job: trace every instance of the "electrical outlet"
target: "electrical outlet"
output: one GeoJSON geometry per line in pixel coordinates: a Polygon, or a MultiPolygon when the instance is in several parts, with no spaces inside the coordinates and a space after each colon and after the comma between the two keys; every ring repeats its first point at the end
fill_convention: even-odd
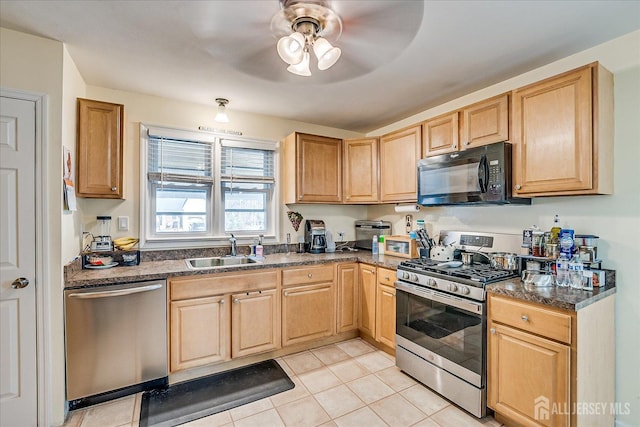
{"type": "Polygon", "coordinates": [[[344,238],[344,232],[340,231],[336,234],[338,234],[338,238],[340,242],[342,242],[344,238]]]}

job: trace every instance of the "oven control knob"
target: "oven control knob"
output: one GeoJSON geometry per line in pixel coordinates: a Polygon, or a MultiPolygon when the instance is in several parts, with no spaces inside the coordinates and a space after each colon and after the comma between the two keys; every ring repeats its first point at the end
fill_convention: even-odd
{"type": "Polygon", "coordinates": [[[457,292],[458,288],[456,284],[450,284],[449,287],[449,291],[453,292],[457,292]]]}
{"type": "Polygon", "coordinates": [[[436,288],[437,288],[437,283],[435,279],[431,278],[429,278],[427,283],[429,287],[430,286],[436,288]]]}
{"type": "Polygon", "coordinates": [[[461,289],[461,293],[464,295],[468,295],[470,293],[470,289],[468,287],[464,286],[462,286],[461,289]]]}
{"type": "Polygon", "coordinates": [[[410,275],[409,274],[408,272],[403,272],[402,275],[402,279],[408,280],[410,275]]]}
{"type": "Polygon", "coordinates": [[[420,281],[419,280],[418,275],[416,274],[412,274],[410,280],[416,282],[420,281]]]}

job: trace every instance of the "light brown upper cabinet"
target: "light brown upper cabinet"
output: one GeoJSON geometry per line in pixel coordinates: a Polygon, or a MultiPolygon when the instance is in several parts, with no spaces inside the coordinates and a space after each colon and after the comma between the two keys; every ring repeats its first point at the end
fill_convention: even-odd
{"type": "Polygon", "coordinates": [[[423,150],[425,157],[452,152],[458,151],[459,144],[458,131],[459,122],[458,117],[458,111],[430,119],[424,122],[424,133],[423,150]]]}
{"type": "Polygon", "coordinates": [[[424,131],[423,152],[425,157],[448,153],[507,140],[509,139],[509,94],[503,94],[466,107],[458,111],[453,112],[430,119],[424,122],[424,131]]]}
{"type": "Polygon", "coordinates": [[[349,139],[343,141],[344,157],[343,169],[344,183],[344,202],[356,204],[359,203],[374,203],[379,200],[378,191],[378,147],[379,143],[377,138],[364,138],[362,139],[349,139]]]}
{"type": "Polygon", "coordinates": [[[342,140],[333,138],[306,134],[296,132],[286,137],[283,143],[282,158],[283,200],[284,204],[299,203],[342,203],[342,140]]]}
{"type": "Polygon", "coordinates": [[[380,201],[384,203],[391,202],[417,202],[417,163],[421,156],[422,126],[420,124],[384,135],[380,139],[380,201]]]}
{"type": "Polygon", "coordinates": [[[77,143],[77,195],[81,197],[123,199],[123,143],[124,105],[78,98],[77,143]]]}
{"type": "Polygon", "coordinates": [[[514,155],[514,194],[523,196],[611,194],[613,190],[613,75],[596,62],[588,65],[513,91],[513,106],[512,110],[514,155]]]}

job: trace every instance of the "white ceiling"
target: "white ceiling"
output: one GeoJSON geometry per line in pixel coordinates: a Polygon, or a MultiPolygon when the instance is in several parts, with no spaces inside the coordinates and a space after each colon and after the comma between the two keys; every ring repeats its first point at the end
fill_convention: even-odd
{"type": "Polygon", "coordinates": [[[361,132],[367,132],[460,96],[625,34],[640,28],[640,0],[610,1],[423,1],[333,0],[332,6],[344,21],[343,35],[335,44],[342,49],[342,56],[335,66],[325,71],[318,71],[312,59],[312,77],[299,77],[287,72],[275,49],[276,39],[270,32],[271,17],[281,9],[278,0],[192,1],[0,1],[0,26],[64,42],[87,84],[178,99],[213,106],[214,97],[230,98],[229,109],[269,115],[361,132]]]}

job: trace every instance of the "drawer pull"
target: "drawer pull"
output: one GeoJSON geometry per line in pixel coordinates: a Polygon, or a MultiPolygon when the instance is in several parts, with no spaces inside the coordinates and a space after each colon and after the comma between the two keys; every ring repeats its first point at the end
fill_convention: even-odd
{"type": "Polygon", "coordinates": [[[239,300],[238,298],[235,298],[233,302],[235,303],[233,304],[238,304],[239,300]]]}
{"type": "Polygon", "coordinates": [[[527,322],[528,322],[529,319],[527,315],[522,315],[521,317],[522,321],[527,322]]]}
{"type": "Polygon", "coordinates": [[[495,334],[496,333],[496,329],[494,328],[490,328],[490,332],[491,334],[495,334]]]}
{"type": "Polygon", "coordinates": [[[312,278],[312,273],[308,273],[308,278],[312,278]]]}
{"type": "Polygon", "coordinates": [[[223,305],[225,302],[224,298],[223,300],[222,298],[219,302],[219,304],[223,305]]]}
{"type": "Polygon", "coordinates": [[[385,279],[387,281],[389,281],[389,276],[385,276],[384,280],[385,279]]]}

